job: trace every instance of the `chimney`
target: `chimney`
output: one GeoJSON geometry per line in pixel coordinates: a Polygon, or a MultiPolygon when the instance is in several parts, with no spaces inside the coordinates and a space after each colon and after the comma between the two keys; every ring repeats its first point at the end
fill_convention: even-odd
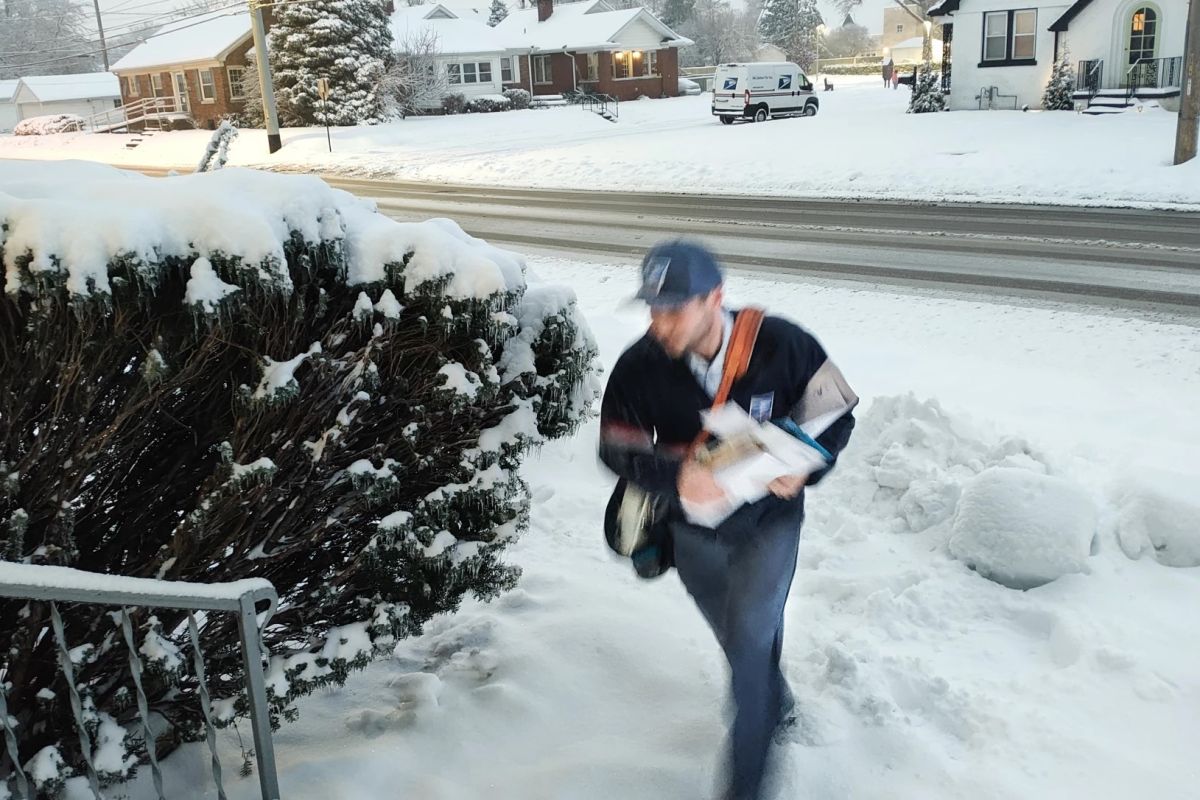
{"type": "Polygon", "coordinates": [[[550,18],[553,12],[553,0],[537,0],[538,18],[538,22],[543,22],[550,18]]]}

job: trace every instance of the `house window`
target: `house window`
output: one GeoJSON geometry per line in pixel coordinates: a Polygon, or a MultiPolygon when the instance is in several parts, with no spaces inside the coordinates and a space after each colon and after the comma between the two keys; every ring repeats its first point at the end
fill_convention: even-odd
{"type": "Polygon", "coordinates": [[[1013,17],[1012,59],[1017,60],[1031,60],[1035,58],[1036,48],[1036,21],[1037,13],[1035,9],[1015,11],[1013,17]]]}
{"type": "Polygon", "coordinates": [[[1008,12],[994,12],[985,15],[984,45],[983,61],[1001,61],[1006,59],[1008,12]]]}
{"type": "Polygon", "coordinates": [[[230,91],[230,96],[232,100],[242,100],[245,96],[244,82],[245,74],[245,69],[242,67],[231,66],[227,68],[230,91]]]}
{"type": "Polygon", "coordinates": [[[164,96],[164,85],[162,73],[155,73],[151,75],[151,86],[153,94],[156,97],[164,96]]]}
{"type": "Polygon", "coordinates": [[[592,82],[598,81],[599,67],[599,53],[593,52],[586,55],[586,76],[585,80],[592,82]]]}
{"type": "Polygon", "coordinates": [[[651,71],[657,69],[657,55],[653,50],[649,53],[638,50],[619,52],[613,54],[613,79],[639,78],[658,73],[651,71]]]}
{"type": "Polygon", "coordinates": [[[542,55],[533,57],[533,74],[535,83],[542,84],[547,84],[552,82],[552,69],[550,56],[542,55]]]}
{"type": "Polygon", "coordinates": [[[896,27],[896,31],[894,31],[898,34],[903,34],[904,32],[904,25],[902,24],[897,24],[896,27]]]}
{"type": "Polygon", "coordinates": [[[132,98],[139,96],[138,91],[138,85],[135,76],[128,76],[123,79],[125,86],[125,95],[132,98]]]}
{"type": "Polygon", "coordinates": [[[514,79],[512,65],[512,59],[508,57],[505,57],[500,59],[501,67],[501,77],[503,83],[513,83],[514,79]]]}
{"type": "Polygon", "coordinates": [[[981,66],[992,66],[1010,64],[1032,64],[1036,56],[1037,14],[1035,8],[1009,11],[991,12],[984,15],[984,35],[982,61],[981,66]]]}
{"type": "Polygon", "coordinates": [[[491,62],[467,62],[463,63],[452,63],[447,65],[448,77],[448,82],[455,85],[464,84],[491,83],[493,74],[491,62]]]}
{"type": "Polygon", "coordinates": [[[199,81],[201,101],[205,103],[215,102],[215,83],[213,73],[211,69],[199,70],[199,81]]]}

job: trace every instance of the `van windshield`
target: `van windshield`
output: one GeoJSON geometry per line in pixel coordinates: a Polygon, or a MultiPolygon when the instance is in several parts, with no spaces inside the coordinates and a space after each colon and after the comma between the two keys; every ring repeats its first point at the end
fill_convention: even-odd
{"type": "Polygon", "coordinates": [[[736,90],[738,81],[736,77],[725,77],[723,85],[723,91],[731,91],[736,90]]]}

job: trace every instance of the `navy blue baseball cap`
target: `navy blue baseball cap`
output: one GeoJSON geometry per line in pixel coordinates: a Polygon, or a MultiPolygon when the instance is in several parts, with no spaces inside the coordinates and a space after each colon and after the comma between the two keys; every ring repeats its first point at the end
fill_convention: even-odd
{"type": "Polygon", "coordinates": [[[706,247],[701,244],[677,240],[655,246],[646,255],[642,264],[642,286],[634,297],[656,307],[680,306],[694,298],[706,295],[723,284],[723,276],[715,255],[706,247]]]}

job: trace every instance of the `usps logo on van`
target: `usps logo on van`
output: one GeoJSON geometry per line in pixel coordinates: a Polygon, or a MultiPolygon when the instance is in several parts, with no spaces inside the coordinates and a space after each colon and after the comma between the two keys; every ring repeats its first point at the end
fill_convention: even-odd
{"type": "Polygon", "coordinates": [[[784,75],[779,78],[778,85],[778,90],[787,90],[791,89],[792,81],[792,75],[784,75]]]}
{"type": "Polygon", "coordinates": [[[737,86],[737,78],[726,78],[723,85],[723,90],[727,91],[736,90],[737,86]]]}

